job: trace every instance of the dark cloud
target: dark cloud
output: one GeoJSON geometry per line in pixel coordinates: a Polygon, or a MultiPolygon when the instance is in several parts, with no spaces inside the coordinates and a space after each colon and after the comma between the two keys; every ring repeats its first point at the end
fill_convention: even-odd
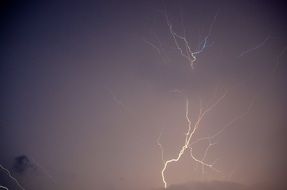
{"type": "Polygon", "coordinates": [[[19,156],[18,156],[14,159],[13,170],[14,171],[17,173],[22,174],[24,173],[29,169],[33,168],[33,166],[29,159],[26,155],[21,155],[19,156]]]}

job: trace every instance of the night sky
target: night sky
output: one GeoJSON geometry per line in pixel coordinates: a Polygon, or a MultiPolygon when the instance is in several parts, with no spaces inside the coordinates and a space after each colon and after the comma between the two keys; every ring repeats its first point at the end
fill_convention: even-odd
{"type": "Polygon", "coordinates": [[[200,121],[185,150],[178,161],[169,164],[164,173],[168,190],[266,190],[287,189],[287,114],[287,65],[287,6],[279,1],[92,1],[5,1],[0,2],[0,93],[0,189],[19,190],[93,190],[162,190],[164,186],[161,172],[166,161],[177,157],[185,143],[190,120],[192,131],[203,112],[209,110],[200,121]]]}

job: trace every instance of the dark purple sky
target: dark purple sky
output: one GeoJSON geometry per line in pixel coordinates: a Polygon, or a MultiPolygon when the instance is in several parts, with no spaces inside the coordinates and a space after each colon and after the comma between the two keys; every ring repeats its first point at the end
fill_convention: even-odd
{"type": "MultiPolygon", "coordinates": [[[[286,126],[287,100],[286,82],[287,78],[287,30],[286,15],[287,7],[282,3],[270,1],[84,1],[39,2],[4,1],[0,3],[1,45],[1,73],[0,164],[12,174],[26,190],[100,189],[107,190],[154,190],[163,188],[161,150],[157,143],[158,137],[164,150],[164,160],[175,158],[184,144],[188,125],[186,117],[186,101],[189,101],[189,117],[192,123],[196,123],[201,106],[205,108],[211,105],[226,93],[226,95],[202,120],[191,142],[203,137],[210,136],[226,129],[211,141],[216,144],[209,149],[204,161],[213,164],[220,172],[205,167],[205,171],[202,175],[201,165],[192,159],[188,148],[178,162],[170,164],[165,173],[168,189],[177,190],[209,190],[213,189],[230,190],[273,189],[286,187],[287,165],[286,141],[287,130],[286,126]],[[204,38],[208,37],[206,47],[196,57],[193,69],[186,58],[180,54],[168,25],[167,16],[175,33],[184,36],[193,52],[201,48],[204,38]],[[224,128],[229,122],[233,123],[224,128]]],[[[0,185],[15,190],[21,189],[7,174],[4,169],[0,167],[0,185]]],[[[203,158],[209,141],[203,141],[192,146],[192,153],[199,159],[203,158]]],[[[180,48],[186,53],[186,45],[178,36],[177,41],[180,48]]]]}

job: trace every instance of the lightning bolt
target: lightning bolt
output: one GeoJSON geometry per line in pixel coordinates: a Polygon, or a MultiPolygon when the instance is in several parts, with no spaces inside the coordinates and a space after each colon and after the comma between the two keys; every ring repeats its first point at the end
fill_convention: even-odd
{"type": "Polygon", "coordinates": [[[208,34],[205,36],[203,40],[199,43],[199,47],[197,49],[193,51],[185,34],[183,35],[181,35],[175,32],[172,24],[168,17],[167,13],[165,13],[165,16],[168,27],[173,40],[177,50],[179,51],[180,55],[186,59],[190,65],[193,70],[194,68],[194,66],[197,59],[197,55],[203,52],[209,45],[207,44],[208,40],[213,28],[215,21],[217,17],[218,13],[217,12],[209,28],[208,34]],[[184,45],[183,46],[185,47],[181,47],[180,42],[178,41],[182,41],[184,45]]]}
{"type": "MultiPolygon", "coordinates": [[[[163,167],[161,171],[162,180],[164,184],[164,187],[167,188],[167,183],[165,175],[165,173],[169,164],[176,162],[178,162],[182,156],[186,151],[188,149],[192,150],[191,146],[190,145],[191,140],[194,135],[199,127],[202,120],[204,119],[208,112],[209,112],[220,102],[221,102],[226,95],[226,93],[224,93],[221,97],[216,100],[215,103],[205,109],[203,109],[201,103],[200,104],[200,109],[198,118],[193,126],[189,115],[189,100],[187,97],[185,107],[186,108],[185,117],[188,123],[188,127],[187,131],[185,135],[185,141],[177,156],[174,158],[167,160],[166,159],[163,163],[163,167]]],[[[196,162],[208,167],[212,167],[214,166],[206,163],[205,163],[203,159],[201,160],[197,159],[192,153],[192,151],[190,151],[191,155],[191,158],[196,162]]],[[[162,144],[158,143],[162,152],[163,154],[163,149],[162,144]]],[[[207,155],[207,150],[206,153],[207,155]]]]}
{"type": "MultiPolygon", "coordinates": [[[[0,168],[6,172],[6,173],[9,177],[9,178],[13,180],[21,190],[25,190],[25,189],[19,182],[16,178],[11,175],[10,171],[0,164],[0,168]]],[[[1,188],[5,188],[7,189],[9,188],[3,187],[1,188]]]]}
{"type": "MultiPolygon", "coordinates": [[[[170,165],[180,161],[183,156],[188,150],[193,161],[201,166],[202,177],[205,173],[205,168],[208,168],[218,173],[223,173],[215,167],[216,160],[212,163],[205,162],[209,151],[215,144],[214,140],[220,135],[228,128],[232,126],[235,122],[241,119],[247,115],[253,105],[253,102],[249,105],[246,111],[241,114],[237,115],[231,120],[220,128],[217,132],[210,136],[202,137],[198,139],[194,139],[197,132],[202,122],[208,114],[215,107],[224,99],[227,93],[225,92],[223,95],[216,99],[213,103],[206,107],[202,105],[201,99],[199,103],[200,106],[198,115],[196,120],[192,122],[189,111],[189,100],[190,99],[186,98],[185,105],[185,119],[187,123],[187,129],[185,133],[185,137],[184,142],[178,152],[173,158],[169,159],[164,159],[164,149],[160,141],[162,135],[162,131],[157,140],[157,145],[159,146],[161,153],[161,159],[162,163],[161,176],[164,187],[166,189],[168,185],[166,178],[166,174],[167,170],[170,165]],[[193,146],[198,143],[202,142],[207,140],[208,144],[203,151],[203,155],[200,158],[195,155],[193,151],[193,146]]],[[[205,49],[211,45],[208,42],[215,22],[217,18],[218,12],[216,14],[209,28],[207,35],[203,38],[199,44],[197,49],[193,50],[190,45],[189,41],[186,36],[184,28],[183,34],[180,34],[175,31],[171,21],[168,16],[165,10],[165,17],[168,28],[170,34],[176,49],[179,53],[189,64],[192,69],[194,69],[197,59],[198,55],[202,53],[205,49]]],[[[241,57],[265,45],[265,43],[270,39],[269,35],[264,41],[252,48],[246,50],[241,53],[240,56],[241,57]]],[[[149,41],[143,40],[154,49],[155,49],[158,54],[161,55],[161,47],[149,41]]],[[[278,57],[282,56],[286,52],[284,51],[278,57]]],[[[180,91],[176,90],[173,92],[178,92],[184,94],[180,91]]]]}
{"type": "Polygon", "coordinates": [[[234,117],[231,121],[226,124],[219,130],[211,136],[203,137],[191,142],[202,121],[206,116],[208,112],[212,111],[212,109],[224,99],[227,93],[225,93],[220,97],[211,105],[204,109],[200,100],[200,108],[198,116],[196,121],[193,126],[189,114],[189,102],[188,98],[186,99],[185,108],[186,109],[185,114],[185,118],[188,124],[188,128],[185,134],[185,140],[183,145],[178,153],[176,157],[168,160],[164,160],[164,152],[162,144],[159,142],[161,134],[157,140],[157,143],[160,148],[162,157],[163,165],[161,172],[162,181],[164,185],[164,188],[167,188],[166,171],[169,165],[173,163],[178,162],[184,153],[188,150],[190,151],[190,155],[193,160],[197,163],[201,165],[202,176],[205,172],[205,168],[209,168],[218,173],[223,173],[214,166],[215,162],[210,164],[205,161],[207,156],[208,152],[212,146],[217,145],[213,141],[216,137],[223,133],[226,129],[230,127],[236,122],[246,116],[250,111],[253,106],[254,102],[252,100],[246,111],[234,117]],[[209,145],[205,148],[204,153],[201,159],[197,158],[192,151],[192,146],[199,143],[203,141],[208,141],[209,145]]]}

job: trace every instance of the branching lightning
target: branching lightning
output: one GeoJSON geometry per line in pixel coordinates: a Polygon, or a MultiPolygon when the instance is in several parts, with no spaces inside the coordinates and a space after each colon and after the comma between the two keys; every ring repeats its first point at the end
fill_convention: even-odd
{"type": "MultiPolygon", "coordinates": [[[[9,177],[9,178],[13,180],[21,190],[25,190],[25,189],[19,182],[16,178],[12,176],[10,171],[0,164],[0,168],[6,172],[6,173],[9,177]]],[[[2,188],[6,188],[7,189],[6,187],[2,187],[2,188]]]]}
{"type": "Polygon", "coordinates": [[[173,28],[173,26],[166,13],[165,15],[166,21],[171,35],[177,50],[179,51],[180,55],[186,59],[190,65],[193,70],[194,68],[194,66],[197,59],[197,55],[201,53],[209,46],[208,43],[209,37],[211,34],[213,27],[214,24],[217,17],[217,13],[215,16],[213,21],[210,26],[208,33],[204,38],[199,44],[199,46],[196,50],[192,50],[192,49],[187,38],[185,34],[183,35],[181,35],[175,32],[173,28]],[[184,45],[183,46],[185,47],[181,47],[180,42],[178,41],[182,41],[184,45]]]}
{"type": "Polygon", "coordinates": [[[164,153],[162,144],[159,142],[161,135],[161,133],[157,141],[158,146],[159,145],[161,152],[163,164],[163,167],[161,171],[162,180],[164,184],[164,187],[167,188],[167,183],[165,174],[167,169],[168,165],[172,163],[178,162],[182,156],[185,152],[185,151],[189,149],[191,158],[197,163],[201,165],[202,175],[204,175],[205,169],[205,167],[209,168],[218,173],[223,173],[213,165],[216,163],[207,163],[205,160],[207,156],[209,149],[217,143],[212,142],[216,137],[223,133],[225,130],[231,126],[237,121],[241,119],[247,115],[250,111],[254,103],[254,101],[251,102],[246,111],[239,115],[235,117],[214,134],[210,136],[200,138],[192,142],[191,141],[199,127],[202,121],[206,116],[208,112],[209,112],[218,104],[223,100],[226,95],[226,93],[225,93],[220,97],[210,106],[204,109],[203,108],[201,103],[200,102],[200,107],[199,114],[196,121],[195,122],[192,126],[192,122],[189,116],[189,101],[190,100],[186,99],[186,108],[185,117],[188,124],[188,128],[187,130],[185,139],[184,144],[176,157],[168,160],[164,160],[163,155],[164,157],[163,152],[164,153]],[[205,148],[204,153],[201,159],[198,158],[193,154],[192,149],[193,145],[194,145],[199,143],[203,141],[208,141],[209,145],[205,148]]]}
{"type": "MultiPolygon", "coordinates": [[[[162,131],[157,140],[157,144],[160,148],[162,165],[161,174],[162,181],[166,190],[168,183],[166,177],[167,170],[170,165],[179,162],[183,155],[188,151],[192,160],[196,163],[201,166],[201,173],[203,177],[205,174],[205,169],[207,168],[215,172],[223,175],[222,171],[215,167],[216,160],[210,163],[207,159],[210,149],[216,145],[215,141],[217,137],[221,135],[227,128],[232,127],[234,123],[243,118],[249,113],[254,103],[254,99],[243,113],[237,115],[224,125],[218,130],[213,134],[209,136],[198,137],[198,130],[200,127],[202,122],[211,111],[226,97],[227,92],[225,92],[212,103],[207,106],[203,106],[201,99],[198,106],[200,106],[198,114],[194,121],[190,116],[189,109],[190,105],[189,100],[186,96],[185,107],[185,119],[187,123],[187,129],[185,133],[185,138],[177,154],[172,158],[168,159],[164,158],[164,148],[160,141],[162,135],[162,131]],[[202,142],[208,142],[207,146],[202,150],[202,156],[198,156],[194,153],[195,145],[202,142]]],[[[208,47],[212,45],[209,41],[210,36],[213,29],[214,24],[217,18],[218,12],[216,13],[210,26],[207,35],[202,39],[195,50],[192,48],[188,39],[183,24],[183,33],[181,34],[175,31],[174,27],[168,16],[167,11],[165,11],[165,17],[168,28],[169,33],[176,50],[182,58],[186,60],[192,69],[194,69],[199,54],[201,54],[208,47]]],[[[254,47],[248,49],[241,52],[239,56],[240,57],[244,56],[260,48],[265,45],[270,38],[268,35],[263,41],[254,47]]],[[[159,42],[160,45],[144,39],[144,42],[153,48],[158,54],[158,55],[163,56],[161,43],[159,42]]],[[[286,47],[278,56],[277,60],[286,52],[286,47]]],[[[182,91],[176,90],[172,92],[177,92],[183,95],[182,91]]]]}
{"type": "MultiPolygon", "coordinates": [[[[226,95],[226,93],[225,92],[222,96],[215,101],[215,103],[205,109],[204,110],[201,104],[198,118],[193,126],[189,115],[189,101],[190,100],[186,99],[186,108],[185,117],[188,123],[188,128],[187,130],[184,144],[175,158],[170,159],[163,162],[163,167],[161,171],[162,180],[164,184],[164,187],[167,188],[167,183],[165,175],[165,173],[169,164],[176,162],[178,162],[186,150],[190,149],[191,158],[196,162],[202,165],[213,168],[213,165],[204,162],[205,156],[207,155],[205,155],[203,159],[198,159],[192,154],[192,150],[191,143],[192,138],[198,129],[202,120],[205,118],[206,114],[212,110],[219,102],[221,102],[226,95]]],[[[162,153],[163,153],[163,149],[162,144],[158,143],[162,153]]],[[[208,148],[205,152],[205,154],[207,154],[208,148]]]]}

